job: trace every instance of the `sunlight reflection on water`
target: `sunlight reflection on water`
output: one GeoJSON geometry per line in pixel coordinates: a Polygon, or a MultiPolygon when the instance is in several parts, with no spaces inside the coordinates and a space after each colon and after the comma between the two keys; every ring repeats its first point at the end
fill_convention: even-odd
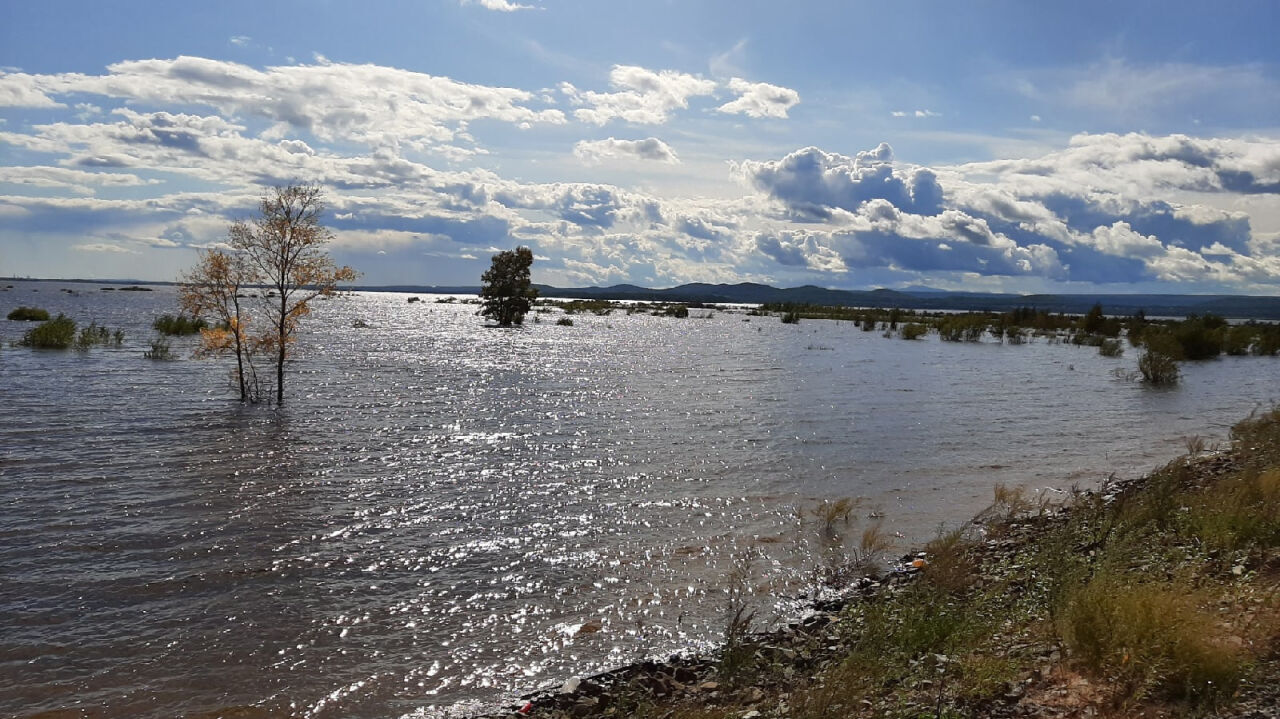
{"type": "Polygon", "coordinates": [[[908,343],[834,322],[782,323],[720,311],[709,319],[579,315],[571,328],[546,321],[513,331],[484,329],[468,304],[407,303],[405,294],[369,293],[321,304],[291,374],[290,405],[279,412],[230,402],[224,365],[186,360],[160,364],[142,360],[151,318],[174,307],[171,287],[148,293],[57,292],[60,283],[20,283],[0,300],[41,306],[128,330],[126,347],[80,354],[36,352],[6,346],[27,326],[1,321],[0,496],[0,712],[22,716],[60,707],[103,707],[103,716],[166,716],[254,704],[300,716],[384,717],[510,699],[517,693],[641,657],[707,645],[721,631],[724,579],[736,553],[756,552],[756,587],[785,614],[806,585],[805,550],[794,509],[839,496],[863,496],[905,547],[982,507],[996,482],[1062,487],[1137,473],[1180,453],[1185,434],[1224,438],[1229,425],[1272,397],[1280,362],[1234,357],[1187,367],[1182,388],[1154,393],[1110,374],[1133,363],[1072,346],[908,343]]]}

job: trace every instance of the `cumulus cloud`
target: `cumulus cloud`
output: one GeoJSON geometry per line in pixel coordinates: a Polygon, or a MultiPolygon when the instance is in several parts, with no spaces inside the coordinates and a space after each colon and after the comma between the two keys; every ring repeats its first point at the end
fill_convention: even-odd
{"type": "Polygon", "coordinates": [[[717,108],[719,112],[744,114],[756,118],[768,117],[777,118],[787,118],[789,109],[800,102],[799,94],[795,90],[767,83],[753,83],[734,76],[728,84],[728,88],[738,95],[737,99],[724,104],[717,108]]]}
{"type": "Polygon", "coordinates": [[[828,218],[833,209],[856,210],[865,202],[875,199],[886,199],[896,207],[923,214],[935,214],[940,210],[942,191],[935,174],[926,168],[900,169],[894,166],[892,148],[885,142],[876,148],[850,157],[810,147],[794,152],[777,161],[745,161],[737,165],[737,171],[753,186],[785,204],[790,210],[804,217],[828,218]]]}
{"type": "Polygon", "coordinates": [[[845,268],[897,277],[1036,277],[1048,282],[1131,283],[1180,282],[1203,288],[1275,285],[1276,276],[1265,274],[1280,265],[1272,247],[1255,239],[1248,214],[1211,205],[1169,201],[1172,192],[1195,198],[1278,194],[1276,144],[1265,140],[1232,140],[1134,134],[1077,136],[1066,149],[1038,157],[933,168],[915,167],[896,162],[887,144],[851,157],[805,147],[778,160],[738,162],[736,174],[784,211],[764,218],[777,228],[752,234],[750,248],[784,268],[816,269],[827,254],[834,251],[845,268]]]}
{"type": "Polygon", "coordinates": [[[592,141],[580,141],[574,147],[574,155],[585,161],[596,162],[611,158],[618,158],[648,160],[674,164],[680,161],[671,147],[661,140],[653,137],[637,140],[621,140],[610,137],[604,140],[592,141]]]}
{"type": "Polygon", "coordinates": [[[562,83],[561,90],[573,103],[586,106],[574,111],[574,116],[581,121],[603,126],[615,118],[636,124],[661,124],[667,121],[672,110],[688,108],[688,98],[712,94],[716,88],[716,82],[693,75],[671,70],[655,71],[636,66],[615,65],[610,72],[610,85],[615,88],[614,92],[581,91],[567,83],[562,83]]]}
{"type": "Polygon", "coordinates": [[[40,78],[31,74],[0,72],[0,107],[49,108],[66,107],[62,103],[56,102],[45,93],[40,87],[40,78]]]}
{"type": "Polygon", "coordinates": [[[1109,226],[1100,226],[1095,228],[1089,238],[1093,246],[1107,254],[1123,257],[1155,257],[1165,253],[1165,247],[1155,235],[1143,235],[1133,230],[1127,222],[1119,221],[1109,226]]]}

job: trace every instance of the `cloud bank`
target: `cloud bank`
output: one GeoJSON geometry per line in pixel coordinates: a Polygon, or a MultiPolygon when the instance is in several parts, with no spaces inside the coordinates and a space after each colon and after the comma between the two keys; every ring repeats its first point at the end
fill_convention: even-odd
{"type": "Polygon", "coordinates": [[[329,62],[257,68],[232,62],[182,57],[116,62],[101,75],[0,73],[0,104],[45,119],[0,125],[0,143],[14,160],[0,169],[0,225],[17,257],[92,256],[97,268],[153,266],[163,273],[188,264],[190,249],[222,241],[228,221],[250,212],[263,185],[301,180],[325,185],[343,262],[379,268],[366,274],[372,282],[465,283],[495,248],[529,244],[539,256],[540,281],[570,284],[748,281],[850,287],[898,286],[923,282],[948,287],[1049,289],[1091,287],[1275,293],[1280,275],[1280,144],[1273,140],[1145,134],[1080,134],[1046,152],[992,161],[926,167],[898,159],[888,142],[847,154],[813,146],[695,161],[706,149],[694,135],[669,128],[683,158],[665,141],[641,131],[637,139],[590,137],[606,124],[664,125],[688,114],[713,127],[787,118],[801,100],[795,90],[734,77],[725,84],[687,72],[616,64],[601,89],[530,90],[488,86],[394,68],[329,62]],[[533,133],[550,164],[532,180],[481,166],[495,129],[533,133]],[[670,173],[706,170],[737,181],[737,195],[704,196],[663,185],[670,173]],[[638,176],[634,183],[585,179],[638,176]]]}

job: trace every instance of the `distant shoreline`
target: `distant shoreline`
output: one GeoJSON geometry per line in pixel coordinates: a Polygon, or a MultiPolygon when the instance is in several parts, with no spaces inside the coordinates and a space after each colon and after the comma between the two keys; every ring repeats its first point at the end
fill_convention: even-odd
{"type": "MultiPolygon", "coordinates": [[[[809,286],[778,288],[756,283],[716,284],[692,283],[669,288],[656,289],[629,285],[569,288],[535,285],[542,297],[573,299],[629,300],[674,303],[741,304],[788,303],[803,305],[865,308],[997,312],[1026,307],[1042,311],[1069,314],[1085,314],[1094,304],[1101,304],[1109,316],[1126,316],[1141,312],[1150,316],[1182,317],[1192,314],[1212,314],[1239,320],[1280,320],[1280,297],[1260,295],[1200,294],[1038,294],[1027,295],[941,291],[925,288],[906,290],[840,290],[809,286]]],[[[362,285],[341,288],[346,291],[476,295],[480,286],[362,285]]],[[[28,278],[0,278],[0,282],[57,282],[91,284],[174,286],[176,282],[126,279],[28,278]]]]}

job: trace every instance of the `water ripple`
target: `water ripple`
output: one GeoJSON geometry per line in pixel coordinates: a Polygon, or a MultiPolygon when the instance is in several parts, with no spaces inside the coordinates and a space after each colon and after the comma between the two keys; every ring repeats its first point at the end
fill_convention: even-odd
{"type": "Polygon", "coordinates": [[[706,646],[721,633],[725,578],[738,556],[752,553],[764,616],[793,609],[809,586],[811,552],[795,511],[831,497],[857,496],[908,544],[982,507],[995,481],[1061,487],[1144,470],[1181,451],[1184,434],[1225,438],[1229,424],[1272,397],[1280,362],[1234,357],[1186,367],[1186,383],[1174,392],[1151,392],[1112,377],[1112,368],[1131,365],[1074,346],[904,343],[835,322],[781,323],[720,312],[712,319],[578,315],[572,328],[544,322],[513,331],[483,329],[468,304],[407,303],[405,294],[369,293],[319,304],[290,375],[292,403],[280,412],[229,401],[227,367],[206,361],[145,362],[150,319],[174,309],[172,288],[146,293],[57,292],[60,283],[20,283],[1,297],[127,330],[126,347],[79,354],[9,348],[27,325],[0,321],[0,597],[0,713],[22,717],[64,708],[104,717],[164,717],[256,709],[303,717],[442,716],[641,657],[706,646]]]}

